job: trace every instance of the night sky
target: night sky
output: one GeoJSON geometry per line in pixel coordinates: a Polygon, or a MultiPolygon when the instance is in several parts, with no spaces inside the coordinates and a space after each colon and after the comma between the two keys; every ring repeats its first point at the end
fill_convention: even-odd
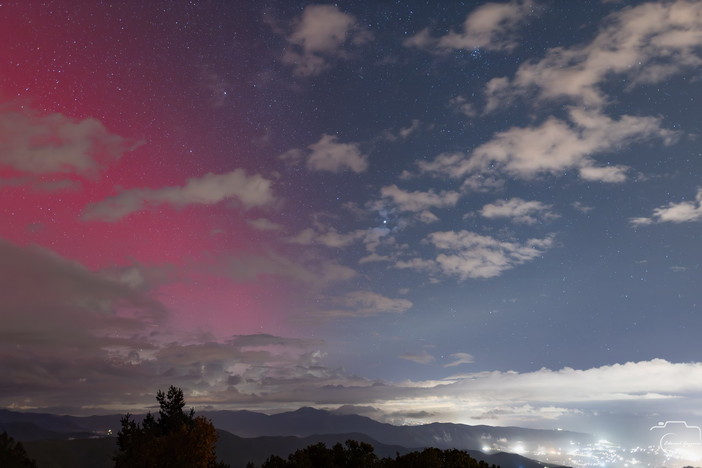
{"type": "Polygon", "coordinates": [[[0,407],[82,414],[145,409],[158,389],[177,384],[196,408],[280,411],[309,406],[355,412],[393,423],[447,422],[610,431],[629,417],[645,428],[667,418],[702,423],[701,270],[702,162],[702,1],[392,1],[378,0],[313,3],[294,1],[6,1],[0,8],[0,407]]]}

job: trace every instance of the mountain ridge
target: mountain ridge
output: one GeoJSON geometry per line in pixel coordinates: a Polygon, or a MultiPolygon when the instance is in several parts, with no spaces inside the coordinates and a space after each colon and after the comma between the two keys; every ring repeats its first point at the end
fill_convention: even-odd
{"type": "MultiPolygon", "coordinates": [[[[581,443],[592,442],[593,436],[577,432],[479,425],[474,426],[455,423],[432,423],[414,426],[398,426],[382,422],[357,414],[339,414],[310,407],[302,407],[297,410],[270,415],[246,410],[199,411],[198,415],[210,419],[219,432],[218,451],[226,455],[221,457],[235,468],[249,461],[261,463],[270,455],[286,456],[290,453],[313,443],[324,442],[331,445],[351,439],[372,443],[380,457],[402,454],[430,447],[465,450],[476,458],[508,468],[517,467],[531,468],[544,467],[543,463],[509,452],[510,444],[518,443],[532,446],[563,445],[575,440],[581,443]]],[[[5,430],[16,439],[24,442],[29,452],[45,462],[40,468],[72,467],[82,466],[76,447],[102,454],[111,444],[114,452],[114,435],[118,432],[122,415],[84,416],[55,415],[48,413],[25,413],[0,409],[0,431],[5,430]],[[74,457],[64,465],[58,465],[45,459],[42,453],[46,450],[74,457]],[[99,442],[83,442],[94,439],[99,442]]],[[[136,415],[135,420],[140,421],[144,415],[136,415]]]]}

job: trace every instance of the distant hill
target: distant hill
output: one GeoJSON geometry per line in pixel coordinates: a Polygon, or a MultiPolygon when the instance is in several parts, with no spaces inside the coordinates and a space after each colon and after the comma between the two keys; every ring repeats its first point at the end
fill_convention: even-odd
{"type": "MultiPolygon", "coordinates": [[[[374,446],[376,454],[380,457],[393,457],[397,454],[405,454],[417,449],[382,444],[363,434],[352,433],[348,434],[316,435],[302,438],[289,436],[242,438],[225,431],[218,431],[219,438],[217,446],[218,457],[235,468],[244,468],[249,461],[259,465],[271,455],[285,457],[296,450],[321,442],[330,447],[338,442],[342,443],[349,439],[370,443],[374,446]]],[[[37,461],[39,468],[113,468],[112,456],[116,448],[116,437],[111,437],[87,439],[31,441],[24,444],[29,456],[37,461]]],[[[478,451],[469,451],[471,457],[507,468],[543,468],[544,464],[515,454],[499,453],[487,455],[478,451]]],[[[549,468],[566,468],[550,464],[549,468]]]]}
{"type": "MultiPolygon", "coordinates": [[[[49,431],[59,434],[80,433],[106,434],[110,428],[116,432],[120,427],[120,420],[123,415],[90,416],[86,417],[66,416],[62,416],[46,413],[17,412],[8,410],[0,409],[0,431],[5,430],[12,435],[11,431],[8,429],[2,429],[10,424],[25,423],[25,427],[30,427],[26,424],[30,424],[42,430],[49,431]]],[[[17,440],[33,440],[31,436],[27,438],[13,435],[17,440]]]]}
{"type": "MultiPolygon", "coordinates": [[[[225,431],[221,431],[217,449],[218,456],[235,468],[242,468],[250,461],[260,465],[271,455],[277,455],[284,458],[296,450],[321,442],[330,447],[337,443],[343,443],[350,439],[368,443],[374,446],[376,455],[381,458],[386,457],[394,457],[398,454],[402,455],[422,448],[412,448],[395,445],[384,444],[364,434],[357,433],[314,435],[300,438],[288,436],[245,438],[238,437],[225,431]]],[[[487,454],[474,450],[468,450],[469,454],[474,458],[498,465],[502,468],[543,468],[544,464],[519,455],[506,453],[487,454]]],[[[550,468],[566,468],[555,465],[549,465],[550,468]]]]}
{"type": "Polygon", "coordinates": [[[302,408],[296,411],[272,415],[268,415],[247,411],[207,411],[197,413],[212,420],[216,427],[243,437],[290,435],[303,437],[315,434],[360,433],[365,434],[382,443],[410,447],[436,447],[442,449],[456,448],[461,449],[479,449],[501,439],[509,441],[520,441],[525,444],[546,446],[550,444],[566,446],[572,441],[583,444],[593,443],[594,439],[591,435],[569,431],[541,430],[512,427],[500,427],[481,425],[472,426],[463,424],[437,423],[413,426],[397,426],[376,421],[360,415],[338,415],[327,411],[310,408],[302,408]]]}
{"type": "MultiPolygon", "coordinates": [[[[460,424],[437,423],[414,426],[396,426],[376,421],[360,415],[342,415],[312,408],[302,408],[296,411],[270,415],[246,411],[201,411],[196,414],[209,418],[219,430],[218,455],[234,468],[243,467],[249,460],[259,464],[272,454],[286,457],[289,453],[315,443],[324,442],[329,446],[350,439],[367,442],[373,445],[379,457],[393,456],[428,447],[443,449],[455,448],[467,451],[475,458],[507,468],[543,468],[544,464],[510,453],[482,453],[479,449],[497,442],[501,445],[516,442],[531,446],[564,446],[572,441],[582,444],[594,442],[592,436],[576,432],[538,430],[515,427],[472,426],[460,424]]],[[[111,429],[115,435],[120,427],[120,415],[80,417],[55,415],[43,413],[21,413],[0,409],[0,428],[24,443],[31,456],[37,460],[40,468],[96,468],[112,466],[111,458],[115,448],[115,437],[105,437],[111,429]]]]}
{"type": "Polygon", "coordinates": [[[40,426],[34,423],[18,421],[12,421],[10,422],[0,423],[0,432],[6,432],[12,436],[15,440],[24,441],[28,441],[52,439],[87,438],[95,435],[91,432],[67,432],[53,431],[40,426]]]}

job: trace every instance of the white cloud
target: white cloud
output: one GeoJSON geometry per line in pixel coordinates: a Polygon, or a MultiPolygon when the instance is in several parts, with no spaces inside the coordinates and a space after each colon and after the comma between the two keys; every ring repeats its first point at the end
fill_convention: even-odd
{"type": "Polygon", "coordinates": [[[437,193],[432,190],[425,192],[417,191],[411,192],[400,189],[395,184],[381,188],[381,196],[391,201],[398,209],[402,211],[421,212],[430,208],[438,208],[454,206],[457,202],[460,196],[459,192],[451,191],[444,191],[437,193]]]}
{"type": "Polygon", "coordinates": [[[541,239],[530,239],[523,243],[507,241],[501,241],[488,236],[483,236],[467,231],[456,232],[448,231],[429,234],[429,239],[438,249],[450,252],[440,254],[436,257],[436,261],[443,272],[448,275],[455,276],[462,280],[469,278],[488,278],[500,275],[503,272],[526,262],[542,256],[544,252],[553,246],[553,239],[549,237],[541,239]]]}
{"type": "Polygon", "coordinates": [[[623,182],[627,180],[626,172],[630,169],[626,166],[620,165],[613,166],[597,167],[593,166],[581,167],[579,171],[580,176],[585,180],[607,182],[614,183],[623,182]]]}
{"type": "Polygon", "coordinates": [[[339,143],[336,136],[324,134],[318,142],[310,145],[309,148],[311,151],[307,158],[307,165],[310,170],[321,170],[333,172],[340,172],[347,169],[357,173],[365,171],[368,166],[368,156],[361,153],[357,143],[339,143]]]}
{"type": "Polygon", "coordinates": [[[486,204],[481,211],[482,216],[488,218],[510,218],[514,223],[534,224],[538,221],[552,219],[559,216],[551,210],[551,205],[546,205],[538,201],[528,201],[518,198],[513,198],[508,200],[499,200],[494,203],[486,204]]]}
{"type": "MultiPolygon", "coordinates": [[[[611,172],[591,169],[596,165],[590,156],[624,146],[631,143],[656,137],[670,144],[675,138],[674,132],[660,128],[660,118],[647,117],[623,116],[618,120],[614,120],[602,114],[571,108],[569,112],[573,125],[552,117],[537,127],[513,128],[495,135],[493,139],[475,149],[469,161],[463,164],[484,170],[494,163],[501,164],[504,171],[511,175],[523,178],[531,178],[540,174],[558,175],[564,171],[577,168],[584,171],[589,180],[599,180],[605,182],[622,181],[619,177],[613,178],[611,172]]],[[[617,166],[617,174],[623,174],[624,166],[617,166]]]]}
{"type": "Polygon", "coordinates": [[[91,118],[77,120],[58,113],[43,115],[30,110],[15,110],[4,108],[0,110],[0,166],[7,166],[21,172],[38,175],[43,174],[70,173],[94,178],[105,166],[121,157],[123,153],[134,148],[136,144],[110,132],[98,120],[91,118]]]}
{"type": "Polygon", "coordinates": [[[408,127],[401,128],[399,131],[399,136],[404,139],[408,138],[411,134],[418,130],[420,126],[420,121],[416,119],[413,119],[410,126],[408,127]]]}
{"type": "Polygon", "coordinates": [[[436,45],[437,39],[431,36],[429,28],[425,28],[420,31],[412,36],[411,36],[403,41],[403,45],[408,48],[415,47],[421,49],[425,49],[430,50],[436,45]]]}
{"type": "Polygon", "coordinates": [[[583,213],[588,213],[593,210],[594,210],[594,207],[590,206],[578,201],[571,203],[572,207],[579,211],[583,213]]]}
{"type": "Polygon", "coordinates": [[[693,376],[702,375],[702,363],[671,363],[661,359],[655,359],[651,361],[631,362],[581,370],[567,368],[552,370],[543,368],[537,371],[525,373],[505,372],[490,372],[475,374],[469,377],[477,377],[476,385],[469,383],[465,376],[461,376],[456,386],[470,387],[472,391],[486,390],[496,384],[494,396],[498,401],[506,397],[513,401],[523,402],[540,400],[554,403],[632,400],[646,396],[664,398],[676,393],[695,392],[702,392],[702,383],[693,376]],[[509,383],[510,389],[497,383],[505,384],[509,383]]]}
{"type": "MultiPolygon", "coordinates": [[[[672,363],[659,359],[649,361],[631,362],[580,370],[569,368],[554,370],[543,368],[532,372],[496,371],[475,372],[431,381],[375,382],[346,375],[332,373],[330,369],[320,367],[317,373],[305,377],[304,381],[280,380],[276,389],[271,381],[267,386],[272,393],[261,392],[244,399],[255,403],[259,395],[269,401],[286,401],[299,405],[309,402],[312,394],[316,403],[372,404],[386,415],[423,409],[429,422],[439,420],[466,423],[473,419],[486,419],[500,425],[513,425],[536,421],[553,420],[582,412],[594,403],[606,408],[608,403],[634,402],[651,412],[651,418],[661,407],[661,401],[672,400],[680,407],[687,408],[702,392],[702,363],[672,363]],[[337,385],[328,385],[333,380],[337,385]]],[[[436,359],[424,350],[420,353],[404,353],[399,357],[422,364],[430,364],[436,359]]]]}
{"type": "Polygon", "coordinates": [[[517,91],[511,84],[508,78],[504,77],[499,77],[489,80],[486,85],[484,92],[486,101],[484,113],[489,113],[500,107],[505,107],[510,104],[517,95],[517,91]]]}
{"type": "Polygon", "coordinates": [[[541,256],[554,245],[553,237],[548,237],[541,239],[530,239],[523,243],[512,241],[502,241],[492,237],[480,235],[473,232],[463,230],[457,231],[434,232],[428,236],[427,241],[441,252],[434,260],[429,260],[417,258],[405,261],[399,261],[394,265],[398,268],[408,268],[427,271],[456,277],[461,281],[471,278],[489,278],[498,276],[504,272],[541,256]]]}
{"type": "Polygon", "coordinates": [[[483,48],[489,50],[510,51],[516,48],[518,44],[518,39],[516,32],[527,20],[531,16],[535,14],[535,3],[530,0],[514,0],[507,3],[487,3],[478,7],[467,16],[460,32],[452,31],[445,35],[437,38],[431,36],[427,28],[403,42],[406,47],[416,47],[437,52],[444,52],[456,49],[466,49],[471,50],[483,48]]]}
{"type": "Polygon", "coordinates": [[[384,245],[391,244],[395,241],[389,237],[391,230],[386,227],[379,227],[364,229],[358,229],[346,232],[340,232],[318,220],[314,220],[314,227],[305,228],[297,234],[287,239],[287,241],[293,244],[304,245],[318,245],[331,248],[340,248],[347,247],[357,242],[362,242],[368,252],[374,252],[379,246],[384,245]]]}
{"type": "Polygon", "coordinates": [[[475,105],[462,96],[457,96],[449,100],[449,106],[455,109],[463,114],[467,117],[472,118],[477,116],[478,112],[475,105]]]}
{"type": "Polygon", "coordinates": [[[402,314],[412,307],[413,303],[407,299],[397,298],[389,298],[371,291],[353,291],[341,296],[328,299],[332,307],[319,313],[321,315],[325,317],[366,317],[384,314],[402,314]]]}
{"type": "Polygon", "coordinates": [[[694,200],[668,204],[655,209],[651,217],[641,217],[629,219],[631,223],[636,226],[646,225],[656,223],[669,222],[678,223],[698,221],[702,220],[702,188],[699,188],[694,200]]]}
{"type": "Polygon", "coordinates": [[[629,219],[630,223],[634,226],[643,226],[653,224],[653,220],[651,218],[643,217],[633,217],[629,219]]]}
{"type": "Polygon", "coordinates": [[[196,204],[211,205],[226,200],[235,200],[246,209],[273,204],[275,200],[271,187],[271,181],[259,175],[247,175],[245,171],[238,169],[229,173],[221,174],[208,173],[201,177],[189,178],[183,187],[167,187],[158,189],[140,188],[126,190],[114,196],[87,206],[83,214],[83,219],[114,222],[134,212],[140,211],[151,205],[167,204],[179,207],[196,204]]]}
{"type": "Polygon", "coordinates": [[[607,99],[600,87],[612,75],[624,75],[629,81],[631,86],[641,83],[655,83],[663,81],[673,75],[702,65],[699,48],[702,44],[702,4],[698,1],[678,0],[671,2],[651,2],[623,9],[607,18],[604,25],[591,43],[570,48],[558,47],[550,49],[541,61],[523,63],[511,81],[503,77],[491,82],[486,90],[488,102],[486,112],[509,102],[513,97],[535,91],[538,99],[550,100],[564,97],[589,106],[599,106],[605,104],[607,99]]]}
{"type": "Polygon", "coordinates": [[[366,250],[370,252],[374,252],[381,246],[387,246],[395,244],[395,239],[391,235],[391,230],[386,227],[375,227],[367,230],[363,240],[366,250]]]}
{"type": "Polygon", "coordinates": [[[661,128],[661,119],[653,117],[640,117],[625,115],[616,120],[597,112],[571,107],[569,111],[570,123],[551,116],[539,126],[529,127],[514,127],[494,135],[491,140],[479,146],[467,155],[460,153],[441,154],[432,161],[419,163],[421,172],[438,173],[454,177],[463,177],[477,173],[493,175],[502,172],[518,178],[528,179],[547,174],[556,176],[570,170],[578,170],[582,179],[613,183],[625,180],[627,167],[622,165],[599,167],[592,156],[638,142],[658,138],[665,144],[672,144],[678,136],[676,132],[661,128]]]}
{"type": "Polygon", "coordinates": [[[431,223],[435,222],[439,220],[439,218],[430,211],[428,210],[424,210],[420,212],[417,216],[420,222],[428,224],[431,223]]]}
{"type": "Polygon", "coordinates": [[[491,192],[499,190],[503,188],[505,183],[505,180],[495,175],[483,174],[477,173],[479,174],[472,174],[464,180],[461,186],[461,191],[486,192],[491,192]]]}
{"type": "Polygon", "coordinates": [[[460,352],[462,353],[457,353],[451,354],[452,362],[446,364],[442,367],[453,367],[464,364],[470,364],[475,362],[474,357],[470,354],[460,352]]]}
{"type": "Polygon", "coordinates": [[[368,167],[368,155],[362,153],[357,143],[340,143],[337,136],[323,134],[319,141],[308,146],[308,152],[298,149],[293,149],[288,151],[280,156],[281,159],[295,163],[306,159],[307,169],[318,171],[327,171],[336,173],[348,170],[358,173],[365,171],[368,167]]]}
{"type": "Polygon", "coordinates": [[[390,130],[386,130],[381,134],[385,139],[391,141],[395,141],[399,139],[406,139],[412,134],[416,132],[421,126],[421,122],[417,119],[413,119],[408,127],[403,127],[398,130],[394,132],[390,130]]]}
{"type": "Polygon", "coordinates": [[[361,27],[354,16],[343,12],[333,5],[309,5],[304,10],[301,16],[296,18],[292,26],[292,31],[287,37],[290,46],[285,52],[282,59],[285,64],[292,66],[295,74],[299,76],[312,76],[320,74],[331,66],[329,61],[348,58],[349,54],[346,49],[350,46],[356,46],[369,42],[372,38],[372,34],[367,30],[361,27]]]}
{"type": "MultiPolygon", "coordinates": [[[[393,414],[411,412],[421,408],[429,422],[438,420],[467,423],[475,419],[484,419],[500,425],[520,425],[526,422],[554,420],[583,412],[594,403],[605,408],[608,403],[634,402],[654,414],[661,406],[661,401],[672,401],[689,411],[690,403],[702,393],[702,363],[671,363],[660,359],[611,365],[579,370],[570,368],[555,370],[543,368],[532,372],[496,371],[473,372],[436,380],[391,382],[369,380],[323,366],[323,354],[314,343],[282,344],[279,350],[269,346],[258,352],[256,347],[248,348],[234,342],[226,344],[211,343],[191,347],[175,346],[163,353],[163,361],[176,363],[179,376],[208,362],[224,361],[225,365],[239,360],[242,364],[228,371],[233,376],[240,376],[233,387],[221,390],[222,373],[212,372],[202,376],[211,383],[198,400],[202,403],[236,403],[250,407],[261,403],[294,409],[307,405],[342,404],[373,405],[387,417],[393,414]]],[[[399,357],[422,364],[431,364],[436,359],[424,349],[421,353],[404,353],[399,357]]]]}
{"type": "Polygon", "coordinates": [[[418,258],[414,258],[407,260],[399,260],[395,262],[394,267],[401,269],[411,269],[418,270],[433,271],[437,270],[437,264],[435,261],[418,258]]]}
{"type": "Polygon", "coordinates": [[[404,353],[399,356],[400,358],[421,364],[429,364],[435,361],[436,358],[425,350],[418,354],[408,353],[404,353]]]}

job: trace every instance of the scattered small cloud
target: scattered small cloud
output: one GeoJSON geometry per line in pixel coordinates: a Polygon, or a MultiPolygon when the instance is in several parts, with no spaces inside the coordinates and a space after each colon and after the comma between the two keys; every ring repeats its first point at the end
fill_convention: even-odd
{"type": "Polygon", "coordinates": [[[368,167],[368,155],[362,153],[358,143],[344,143],[338,142],[338,137],[333,135],[323,134],[319,141],[308,146],[308,151],[297,149],[292,149],[280,155],[280,159],[293,163],[298,163],[305,160],[307,168],[314,171],[326,171],[336,173],[343,172],[349,170],[356,173],[364,172],[368,167]]]}
{"type": "Polygon", "coordinates": [[[439,221],[439,218],[429,210],[424,210],[419,213],[418,213],[417,217],[420,222],[427,224],[439,221]]]}
{"type": "Polygon", "coordinates": [[[552,236],[540,239],[530,239],[524,242],[502,240],[468,231],[448,231],[431,233],[425,240],[441,252],[433,259],[414,258],[409,260],[403,260],[395,263],[396,268],[408,268],[457,278],[461,281],[471,278],[490,278],[498,276],[504,272],[522,264],[540,257],[555,244],[552,236]]]}
{"type": "Polygon", "coordinates": [[[590,206],[578,201],[571,203],[572,207],[579,211],[583,213],[588,213],[594,210],[594,207],[590,206]]]}
{"type": "Polygon", "coordinates": [[[99,202],[92,203],[86,207],[83,213],[83,220],[95,220],[109,222],[115,222],[134,212],[140,211],[154,205],[167,204],[177,208],[195,204],[210,205],[229,200],[235,201],[245,209],[269,205],[275,202],[275,197],[272,192],[271,181],[259,175],[247,175],[245,171],[239,169],[225,174],[208,173],[203,176],[188,179],[184,186],[174,187],[166,187],[158,189],[142,188],[129,189],[99,202]]]}
{"type": "Polygon", "coordinates": [[[457,96],[449,100],[449,106],[454,109],[461,113],[467,117],[472,118],[478,116],[478,112],[476,107],[474,103],[470,102],[463,96],[457,96]]]}
{"type": "Polygon", "coordinates": [[[60,113],[41,113],[26,106],[14,106],[8,103],[0,103],[0,171],[4,172],[0,184],[0,190],[4,187],[28,187],[36,192],[76,191],[82,187],[81,179],[95,179],[110,165],[121,158],[124,154],[137,148],[141,143],[118,135],[110,131],[96,118],[75,119],[60,113]]]}
{"type": "Polygon", "coordinates": [[[389,298],[377,293],[370,291],[353,291],[341,296],[330,298],[329,301],[332,307],[318,313],[327,318],[358,317],[366,317],[384,314],[402,314],[412,307],[413,303],[407,299],[399,298],[389,298]]]}
{"type": "Polygon", "coordinates": [[[453,191],[442,191],[438,193],[431,190],[425,192],[421,191],[405,191],[394,184],[381,188],[381,196],[389,201],[401,211],[422,212],[430,208],[438,208],[454,206],[460,197],[460,193],[453,191]]]}
{"type": "Polygon", "coordinates": [[[595,181],[613,183],[623,182],[627,180],[627,171],[630,169],[626,166],[620,165],[610,166],[601,167],[589,166],[579,168],[579,173],[582,179],[589,181],[595,181]]]}
{"type": "Polygon", "coordinates": [[[336,5],[308,5],[300,16],[293,21],[290,34],[286,38],[289,45],[282,57],[283,63],[292,67],[295,75],[304,77],[317,75],[330,68],[334,61],[347,59],[351,57],[349,50],[369,42],[373,39],[372,33],[360,25],[355,16],[342,12],[336,5]]]}
{"type": "Polygon", "coordinates": [[[71,173],[87,177],[94,177],[107,165],[120,158],[125,153],[139,144],[110,132],[100,121],[93,118],[79,120],[57,113],[43,115],[35,111],[27,109],[14,109],[3,106],[0,110],[0,164],[14,169],[22,173],[38,174],[71,173]]]}
{"type": "Polygon", "coordinates": [[[486,3],[474,9],[466,18],[461,31],[451,31],[444,36],[433,37],[427,28],[405,40],[404,45],[408,47],[414,47],[437,53],[443,53],[457,49],[476,50],[481,49],[510,52],[516,48],[519,44],[517,32],[529,19],[537,14],[534,1],[529,0],[514,0],[507,3],[486,3]]]}
{"type": "Polygon", "coordinates": [[[457,353],[451,354],[452,361],[444,365],[443,367],[453,367],[458,366],[464,364],[471,364],[475,362],[474,357],[470,354],[460,352],[462,353],[457,353]]]}
{"type": "Polygon", "coordinates": [[[463,182],[461,186],[461,191],[463,192],[468,191],[480,193],[494,192],[500,190],[504,187],[505,181],[504,179],[498,176],[487,174],[479,174],[473,174],[467,177],[463,182]]]}
{"type": "Polygon", "coordinates": [[[671,222],[676,223],[693,222],[702,220],[702,188],[699,188],[694,200],[675,203],[670,203],[667,205],[654,209],[652,216],[648,217],[638,217],[630,219],[631,224],[635,226],[642,226],[657,223],[671,222]]]}
{"type": "Polygon", "coordinates": [[[408,138],[411,134],[417,131],[420,127],[420,121],[416,119],[413,119],[410,126],[406,127],[400,129],[398,133],[401,138],[404,139],[408,138]]]}
{"type": "Polygon", "coordinates": [[[544,204],[538,201],[528,201],[518,198],[513,198],[508,200],[498,200],[494,203],[486,204],[481,211],[482,216],[488,218],[510,218],[513,223],[532,224],[553,219],[559,216],[552,211],[552,206],[544,204]]]}
{"type": "Polygon", "coordinates": [[[339,248],[346,247],[364,238],[369,231],[361,229],[345,233],[341,233],[332,228],[325,229],[323,232],[312,228],[307,228],[294,236],[289,238],[287,242],[300,245],[320,245],[332,248],[339,248]]]}
{"type": "Polygon", "coordinates": [[[400,358],[421,364],[429,364],[435,361],[437,359],[433,355],[429,354],[425,349],[421,354],[404,353],[399,356],[400,358]]]}
{"type": "Polygon", "coordinates": [[[331,248],[344,248],[359,242],[363,244],[368,252],[373,252],[382,245],[391,244],[395,241],[390,237],[391,230],[384,226],[341,232],[316,218],[310,227],[304,229],[298,233],[286,239],[290,243],[299,245],[320,246],[331,248]]]}
{"type": "Polygon", "coordinates": [[[405,140],[411,135],[421,128],[421,122],[417,119],[413,119],[408,127],[403,127],[398,130],[394,131],[390,130],[385,130],[382,135],[383,138],[389,141],[405,140]]]}

